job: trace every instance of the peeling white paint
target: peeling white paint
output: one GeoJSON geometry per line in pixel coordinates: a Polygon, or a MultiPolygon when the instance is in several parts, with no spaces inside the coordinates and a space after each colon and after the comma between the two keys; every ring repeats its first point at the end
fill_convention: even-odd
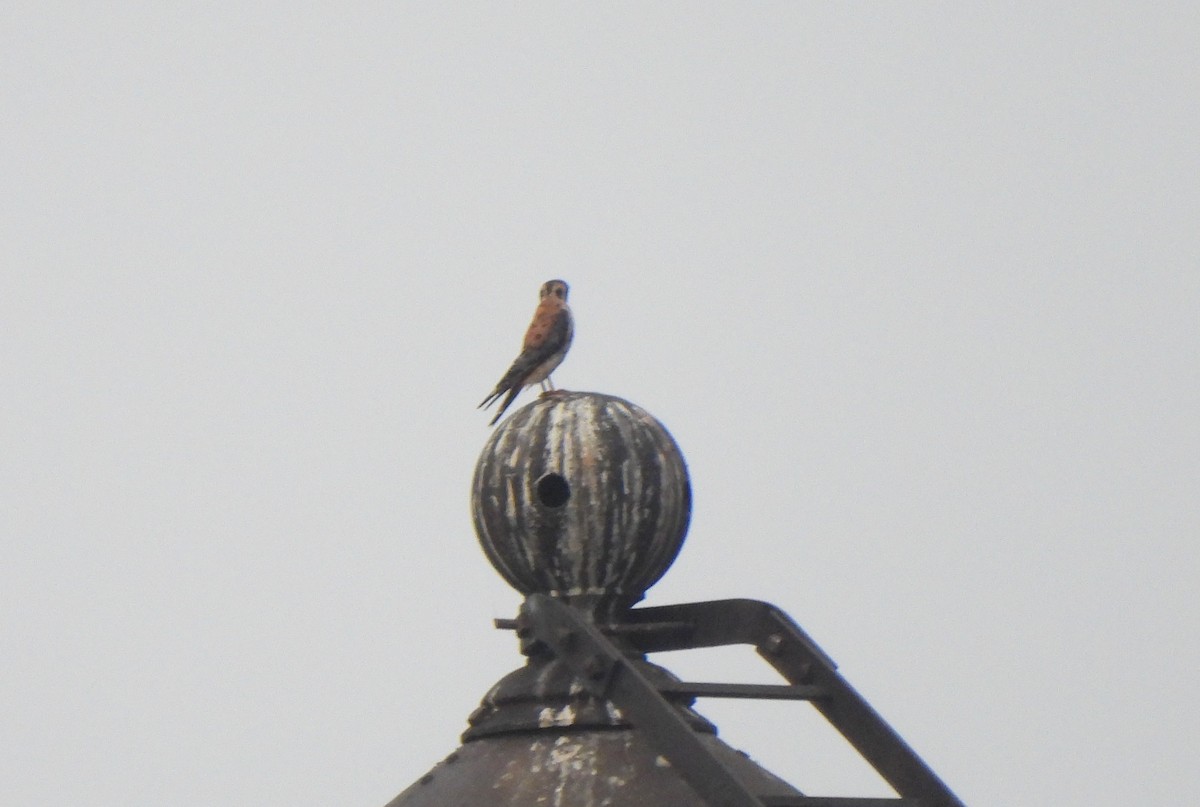
{"type": "Polygon", "coordinates": [[[561,736],[555,742],[550,752],[547,768],[557,769],[558,781],[554,789],[554,807],[563,807],[568,804],[574,807],[596,807],[593,786],[598,777],[596,749],[589,743],[581,742],[580,738],[561,736]]]}
{"type": "Polygon", "coordinates": [[[557,711],[551,707],[545,707],[540,710],[538,716],[538,724],[540,728],[547,728],[555,726],[571,726],[575,724],[576,720],[576,716],[575,709],[573,704],[567,704],[557,711]]]}
{"type": "MultiPolygon", "coordinates": [[[[628,732],[615,733],[571,732],[555,735],[550,732],[543,732],[528,743],[528,756],[524,756],[520,764],[509,768],[505,773],[526,781],[513,792],[519,799],[514,804],[554,807],[611,807],[616,803],[630,803],[621,793],[638,786],[638,765],[633,762],[633,735],[628,732]]],[[[660,804],[647,804],[646,807],[668,807],[660,804]]]]}

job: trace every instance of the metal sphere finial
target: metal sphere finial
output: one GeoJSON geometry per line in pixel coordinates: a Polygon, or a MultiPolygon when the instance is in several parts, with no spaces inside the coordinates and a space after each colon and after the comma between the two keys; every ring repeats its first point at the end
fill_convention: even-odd
{"type": "Polygon", "coordinates": [[[636,405],[607,394],[562,391],[544,396],[518,411],[498,427],[482,452],[475,471],[472,504],[475,527],[483,549],[498,572],[523,594],[544,593],[590,608],[619,608],[634,605],[671,565],[683,543],[690,516],[691,499],[687,469],[679,449],[662,424],[636,405]]]}

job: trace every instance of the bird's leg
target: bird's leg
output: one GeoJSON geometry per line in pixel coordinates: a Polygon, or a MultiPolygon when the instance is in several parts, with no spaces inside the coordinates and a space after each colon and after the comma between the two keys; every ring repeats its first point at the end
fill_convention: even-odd
{"type": "Polygon", "coordinates": [[[568,390],[556,388],[549,377],[543,382],[544,386],[544,390],[541,396],[555,396],[567,394],[568,390]],[[549,389],[545,389],[547,385],[549,389]]]}

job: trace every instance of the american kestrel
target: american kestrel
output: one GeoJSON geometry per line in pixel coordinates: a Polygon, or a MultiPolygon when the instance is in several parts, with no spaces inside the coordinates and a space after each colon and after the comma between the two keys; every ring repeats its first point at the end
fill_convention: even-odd
{"type": "Polygon", "coordinates": [[[543,391],[554,390],[548,376],[563,360],[573,340],[573,319],[567,303],[568,284],[561,280],[551,280],[541,285],[540,302],[525,336],[522,351],[495,387],[478,408],[488,407],[507,392],[507,396],[489,425],[494,425],[523,388],[541,383],[543,391]]]}

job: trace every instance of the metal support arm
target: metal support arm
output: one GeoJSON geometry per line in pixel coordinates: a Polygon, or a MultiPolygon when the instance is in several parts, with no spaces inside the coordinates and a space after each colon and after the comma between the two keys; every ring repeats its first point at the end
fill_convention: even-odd
{"type": "Polygon", "coordinates": [[[663,625],[663,630],[632,630],[628,635],[641,652],[649,652],[742,644],[753,645],[759,654],[793,686],[808,685],[821,688],[827,694],[812,699],[812,704],[824,716],[902,798],[923,798],[930,807],[964,807],[959,799],[888,724],[837,671],[837,666],[795,622],[776,606],[756,600],[736,599],[637,609],[628,612],[626,621],[634,626],[663,625]]]}
{"type": "Polygon", "coordinates": [[[835,664],[786,614],[771,604],[752,600],[726,600],[630,610],[619,623],[597,626],[586,614],[547,595],[530,594],[517,621],[497,625],[516,628],[528,654],[546,650],[567,664],[594,696],[609,699],[712,807],[959,807],[965,806],[838,672],[835,664]],[[706,697],[779,698],[809,700],[901,797],[897,799],[794,797],[759,797],[752,793],[712,753],[664,694],[706,697]],[[659,688],[646,679],[606,634],[617,635],[641,653],[750,643],[788,682],[788,686],[680,682],[659,688]]]}

